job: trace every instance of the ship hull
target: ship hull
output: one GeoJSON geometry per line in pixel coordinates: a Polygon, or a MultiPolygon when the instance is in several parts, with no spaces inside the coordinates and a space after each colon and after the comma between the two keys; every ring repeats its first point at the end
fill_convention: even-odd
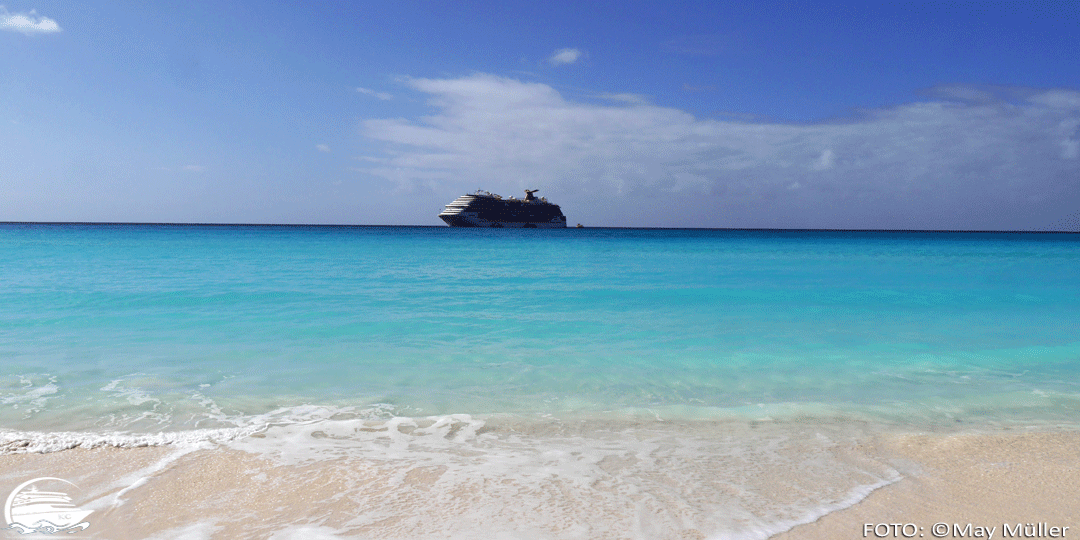
{"type": "Polygon", "coordinates": [[[439,216],[448,225],[452,227],[502,228],[566,228],[566,224],[565,220],[553,222],[522,222],[491,220],[476,216],[439,216]]]}

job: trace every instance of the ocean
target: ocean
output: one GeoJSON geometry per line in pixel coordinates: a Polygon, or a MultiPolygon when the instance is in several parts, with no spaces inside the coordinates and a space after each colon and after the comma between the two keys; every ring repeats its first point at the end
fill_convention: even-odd
{"type": "Polygon", "coordinates": [[[113,538],[765,538],[849,506],[911,472],[867,449],[892,434],[1073,430],[1080,424],[1080,235],[1063,233],[986,233],[609,229],[519,230],[418,227],[0,224],[0,496],[34,476],[61,478],[79,487],[90,525],[76,537],[113,538]]]}

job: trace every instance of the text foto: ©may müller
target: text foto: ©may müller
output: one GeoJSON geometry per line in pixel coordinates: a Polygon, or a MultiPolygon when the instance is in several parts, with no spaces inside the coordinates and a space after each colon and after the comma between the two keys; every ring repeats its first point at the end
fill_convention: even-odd
{"type": "MultiPolygon", "coordinates": [[[[1070,527],[1053,525],[1046,523],[1019,523],[1015,524],[1003,523],[1000,530],[1002,538],[1064,538],[1070,527]]],[[[928,529],[932,536],[938,538],[981,538],[990,539],[994,538],[999,529],[995,526],[982,526],[971,524],[937,522],[928,529]]],[[[924,537],[927,528],[914,523],[864,523],[863,532],[863,537],[888,538],[886,537],[903,538],[924,537]]]]}

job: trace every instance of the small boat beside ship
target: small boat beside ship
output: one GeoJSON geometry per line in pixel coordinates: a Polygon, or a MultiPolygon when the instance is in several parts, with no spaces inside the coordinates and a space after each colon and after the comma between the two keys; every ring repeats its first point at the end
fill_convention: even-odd
{"type": "Polygon", "coordinates": [[[462,195],[446,206],[438,216],[451,227],[555,228],[566,228],[566,219],[559,206],[542,197],[538,198],[533,195],[539,190],[525,190],[526,196],[523,200],[512,197],[504,198],[486,191],[479,190],[474,193],[462,195]]]}

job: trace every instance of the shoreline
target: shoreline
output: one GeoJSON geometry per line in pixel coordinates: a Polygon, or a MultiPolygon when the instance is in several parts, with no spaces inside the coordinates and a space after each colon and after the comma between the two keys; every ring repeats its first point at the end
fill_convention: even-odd
{"type": "Polygon", "coordinates": [[[467,538],[503,536],[510,538],[764,539],[799,540],[876,537],[872,527],[865,537],[863,526],[898,523],[927,537],[935,523],[948,523],[950,539],[970,527],[996,527],[994,538],[1002,538],[1002,524],[1046,524],[1042,531],[1080,538],[1080,503],[1080,431],[1069,429],[941,433],[894,430],[868,432],[865,425],[815,424],[796,421],[773,425],[750,423],[577,423],[534,425],[510,423],[474,429],[464,424],[399,429],[410,438],[382,437],[335,447],[345,432],[322,424],[303,431],[252,436],[233,443],[68,449],[57,452],[0,455],[0,496],[27,478],[57,476],[83,488],[82,508],[95,511],[80,538],[168,538],[183,533],[194,539],[287,536],[319,538],[467,538]],[[815,508],[805,508],[805,497],[818,497],[815,508]],[[480,434],[460,445],[469,429],[480,434]],[[287,446],[303,440],[291,454],[287,446]]]}

